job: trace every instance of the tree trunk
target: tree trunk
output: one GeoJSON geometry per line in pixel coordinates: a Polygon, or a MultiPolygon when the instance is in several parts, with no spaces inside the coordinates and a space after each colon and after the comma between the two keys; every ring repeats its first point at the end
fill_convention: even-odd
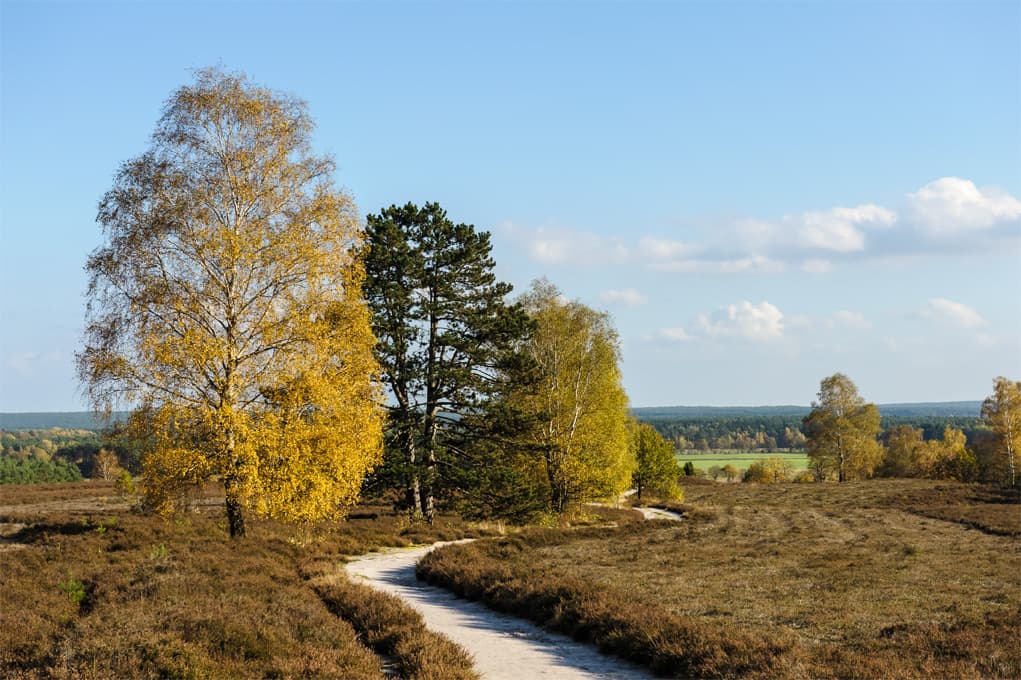
{"type": "Polygon", "coordinates": [[[433,499],[433,486],[436,475],[436,415],[435,406],[429,405],[426,409],[425,451],[423,451],[423,462],[425,466],[425,488],[422,492],[422,515],[428,523],[432,525],[436,512],[435,503],[433,499]]]}
{"type": "Polygon", "coordinates": [[[845,482],[845,462],[846,454],[845,454],[843,438],[839,434],[837,439],[838,467],[838,482],[841,483],[845,482]]]}
{"type": "Polygon", "coordinates": [[[231,531],[231,538],[245,538],[245,518],[241,511],[241,503],[235,495],[227,495],[227,524],[231,531]]]}
{"type": "Polygon", "coordinates": [[[1016,472],[1015,459],[1014,452],[1012,447],[1008,445],[1007,449],[1009,465],[1010,477],[1010,484],[1013,488],[1016,484],[1016,472]]]}
{"type": "Polygon", "coordinates": [[[241,466],[241,462],[236,456],[236,442],[233,428],[228,428],[226,435],[226,458],[229,462],[230,468],[229,472],[224,476],[225,502],[230,538],[243,538],[246,532],[242,506],[238,495],[236,474],[241,466]]]}
{"type": "Polygon", "coordinates": [[[422,503],[420,479],[417,467],[418,465],[414,425],[409,416],[406,421],[404,448],[407,466],[407,471],[405,475],[406,491],[406,502],[412,513],[416,515],[421,513],[422,503]]]}
{"type": "Polygon", "coordinates": [[[426,400],[424,436],[425,489],[422,498],[422,514],[429,524],[433,524],[435,511],[433,494],[436,470],[436,457],[435,453],[437,434],[437,418],[439,394],[438,358],[437,353],[439,322],[437,311],[438,297],[436,285],[436,274],[433,270],[430,291],[428,352],[426,370],[426,385],[427,389],[426,400]]]}
{"type": "Polygon", "coordinates": [[[425,473],[425,488],[421,492],[421,511],[425,520],[430,524],[434,522],[435,508],[433,490],[436,471],[436,457],[435,453],[437,432],[435,410],[427,408],[424,439],[425,449],[423,453],[425,473]]]}
{"type": "Polygon", "coordinates": [[[232,539],[245,537],[246,532],[245,522],[240,501],[237,496],[235,491],[232,490],[232,484],[228,482],[225,486],[226,488],[226,511],[230,536],[232,539]]]}
{"type": "Polygon", "coordinates": [[[567,496],[566,483],[561,478],[559,465],[556,464],[556,455],[554,450],[551,448],[546,451],[546,463],[547,475],[550,487],[550,510],[557,514],[561,514],[565,509],[567,502],[567,496]]]}

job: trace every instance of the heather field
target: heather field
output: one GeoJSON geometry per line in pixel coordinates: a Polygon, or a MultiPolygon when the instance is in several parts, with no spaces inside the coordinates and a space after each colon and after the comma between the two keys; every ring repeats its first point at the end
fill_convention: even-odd
{"type": "Polygon", "coordinates": [[[1016,497],[990,486],[919,480],[887,480],[816,484],[726,484],[694,479],[686,482],[684,503],[661,503],[683,514],[680,522],[644,521],[632,511],[588,508],[567,527],[505,531],[505,527],[472,525],[445,515],[432,527],[413,523],[381,506],[360,506],[347,521],[315,532],[253,520],[248,539],[230,541],[216,494],[194,497],[188,511],[168,520],[140,513],[109,482],[0,487],[0,676],[26,678],[205,677],[473,678],[477,674],[466,651],[427,629],[428,622],[400,600],[347,579],[344,559],[376,548],[472,537],[484,540],[439,549],[419,563],[419,577],[588,642],[667,677],[827,678],[1013,678],[1021,676],[1021,510],[1016,497]]]}
{"type": "Polygon", "coordinates": [[[134,512],[131,501],[116,494],[112,483],[0,486],[0,678],[77,678],[152,677],[197,678],[286,677],[372,678],[401,677],[451,679],[476,677],[466,652],[425,628],[420,617],[398,600],[347,580],[343,571],[343,557],[377,548],[481,535],[480,530],[443,516],[432,528],[411,524],[383,508],[361,507],[333,530],[314,533],[267,522],[252,522],[247,540],[230,541],[223,518],[222,497],[196,498],[189,511],[170,520],[134,512]]]}
{"type": "Polygon", "coordinates": [[[419,567],[420,576],[500,608],[533,618],[674,677],[721,677],[1015,678],[1021,676],[1021,510],[1015,498],[990,487],[918,480],[880,480],[842,484],[746,484],[692,483],[685,487],[685,520],[570,532],[536,531],[519,536],[444,548],[427,557],[419,567]]]}

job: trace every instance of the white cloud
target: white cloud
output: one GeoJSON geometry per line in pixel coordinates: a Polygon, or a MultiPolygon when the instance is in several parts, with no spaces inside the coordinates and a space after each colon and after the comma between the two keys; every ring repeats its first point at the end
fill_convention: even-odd
{"type": "Polygon", "coordinates": [[[638,250],[640,254],[650,259],[657,260],[664,260],[675,259],[685,256],[689,256],[698,249],[687,243],[675,240],[646,237],[639,240],[638,246],[638,250]]]}
{"type": "Polygon", "coordinates": [[[808,249],[825,250],[840,252],[857,252],[865,249],[865,239],[864,234],[849,223],[825,220],[816,220],[808,219],[804,227],[799,230],[801,245],[808,249]]]}
{"type": "Polygon", "coordinates": [[[832,314],[826,322],[826,327],[833,328],[870,329],[872,325],[861,313],[844,310],[838,310],[832,314]]]}
{"type": "Polygon", "coordinates": [[[865,204],[852,208],[845,208],[841,207],[835,208],[830,212],[833,218],[874,228],[884,228],[893,226],[898,220],[897,212],[874,204],[865,204]]]}
{"type": "Polygon", "coordinates": [[[554,230],[539,229],[534,232],[528,240],[528,251],[532,258],[546,264],[573,264],[594,265],[625,262],[629,255],[629,249],[620,240],[586,232],[560,229],[554,230]]]}
{"type": "Polygon", "coordinates": [[[604,292],[600,295],[600,299],[604,302],[610,304],[620,303],[629,306],[638,306],[646,304],[648,300],[647,296],[633,288],[627,288],[618,290],[609,290],[604,292]]]}
{"type": "Polygon", "coordinates": [[[925,185],[917,191],[907,195],[907,211],[919,228],[933,235],[941,236],[952,235],[959,232],[988,228],[998,224],[1021,219],[1021,202],[1006,192],[996,187],[979,188],[972,181],[955,177],[944,177],[925,185]]]}
{"type": "Polygon", "coordinates": [[[842,253],[860,252],[866,248],[866,228],[887,228],[895,224],[898,218],[894,211],[872,204],[864,204],[856,207],[837,207],[823,211],[812,211],[786,216],[774,223],[752,218],[740,219],[732,229],[739,245],[750,252],[788,251],[824,251],[842,253]]]}
{"type": "Polygon", "coordinates": [[[687,341],[693,339],[683,327],[675,327],[673,328],[664,328],[659,331],[659,336],[668,340],[679,341],[687,341]]]}
{"type": "Polygon", "coordinates": [[[945,176],[905,195],[897,210],[872,203],[787,214],[774,220],[747,217],[686,232],[684,241],[669,235],[611,236],[567,228],[518,228],[506,223],[503,227],[536,261],[549,265],[640,265],[658,271],[698,274],[775,273],[793,268],[816,274],[826,273],[848,261],[867,259],[891,262],[893,258],[984,252],[1003,252],[1021,242],[1021,215],[1021,200],[996,187],[978,188],[971,180],[945,176]]]}
{"type": "Polygon", "coordinates": [[[943,298],[933,298],[918,312],[923,318],[964,328],[976,328],[986,324],[985,319],[975,310],[967,305],[943,298]]]}
{"type": "Polygon", "coordinates": [[[804,261],[801,266],[802,270],[808,273],[821,274],[831,272],[834,267],[832,262],[825,259],[815,258],[811,258],[804,261]]]}
{"type": "Polygon", "coordinates": [[[738,304],[732,304],[709,315],[701,314],[695,320],[694,329],[697,334],[715,338],[736,337],[753,341],[765,341],[783,337],[783,314],[778,308],[765,300],[757,305],[745,301],[738,304]]]}
{"type": "Polygon", "coordinates": [[[762,255],[750,255],[750,256],[734,259],[680,259],[667,262],[655,263],[650,266],[655,270],[688,273],[722,274],[752,272],[771,273],[784,271],[785,267],[784,263],[762,255]]]}

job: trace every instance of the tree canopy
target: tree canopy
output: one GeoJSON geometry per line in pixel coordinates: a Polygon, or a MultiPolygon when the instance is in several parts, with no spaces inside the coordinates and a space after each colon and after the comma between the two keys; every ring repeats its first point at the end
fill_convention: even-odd
{"type": "Polygon", "coordinates": [[[452,434],[475,420],[497,389],[502,366],[511,357],[513,344],[527,334],[528,320],[521,307],[504,302],[512,287],[495,279],[489,233],[463,223],[455,224],[437,203],[426,203],[422,208],[410,203],[400,207],[392,206],[367,217],[365,261],[367,274],[366,296],[373,314],[373,327],[379,342],[375,349],[389,394],[388,448],[391,468],[402,478],[408,508],[431,521],[434,513],[434,493],[450,476],[443,471],[440,460],[464,440],[463,433],[452,434]]]}
{"type": "Polygon", "coordinates": [[[244,511],[290,520],[316,520],[337,515],[357,498],[364,474],[380,459],[381,421],[370,318],[361,291],[364,274],[358,255],[362,239],[353,200],[332,186],[333,161],[310,151],[313,124],[304,102],[251,83],[243,76],[206,68],[168,99],[147,151],[123,164],[98,209],[106,240],[88,259],[89,289],[84,349],[76,356],[80,376],[95,407],[108,410],[120,402],[135,407],[128,430],[145,445],[143,464],[146,497],[153,506],[168,510],[186,486],[217,478],[224,486],[230,535],[245,534],[244,511]]]}
{"type": "Polygon", "coordinates": [[[638,499],[641,500],[643,492],[651,488],[667,498],[677,498],[681,496],[681,491],[678,485],[678,478],[684,474],[675,457],[673,446],[660,435],[651,425],[631,419],[628,426],[631,447],[635,465],[632,475],[632,483],[636,490],[638,499]]]}
{"type": "Polygon", "coordinates": [[[578,302],[565,300],[554,285],[541,279],[522,298],[523,305],[535,323],[535,328],[521,349],[534,366],[535,379],[511,392],[509,402],[519,411],[532,416],[532,425],[524,441],[538,458],[539,466],[531,465],[532,474],[543,476],[537,482],[544,485],[547,509],[559,514],[571,503],[619,494],[629,484],[634,464],[627,431],[627,397],[621,383],[619,340],[609,317],[578,302]]]}
{"type": "Polygon", "coordinates": [[[983,402],[982,409],[983,417],[996,436],[994,462],[1003,470],[1002,479],[1012,486],[1019,484],[1018,468],[1021,463],[1021,381],[1013,381],[1001,376],[994,379],[994,392],[983,402]]]}
{"type": "Polygon", "coordinates": [[[811,413],[804,418],[803,425],[807,439],[806,446],[811,465],[821,477],[835,472],[840,483],[851,477],[869,477],[880,460],[883,452],[876,438],[881,429],[879,412],[874,404],[868,403],[860,396],[854,383],[845,375],[837,373],[821,381],[817,402],[813,403],[811,413]]]}

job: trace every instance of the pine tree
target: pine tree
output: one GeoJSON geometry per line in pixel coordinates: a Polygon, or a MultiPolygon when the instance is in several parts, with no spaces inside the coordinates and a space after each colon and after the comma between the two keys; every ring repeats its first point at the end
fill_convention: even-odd
{"type": "Polygon", "coordinates": [[[528,332],[528,318],[518,306],[505,304],[511,285],[496,280],[489,233],[467,224],[455,224],[437,203],[426,203],[422,208],[410,203],[402,207],[392,206],[367,218],[365,263],[367,276],[365,291],[378,341],[377,356],[390,394],[388,448],[391,454],[391,468],[401,476],[407,507],[431,522],[435,511],[435,495],[447,475],[439,466],[445,451],[454,438],[448,435],[481,411],[498,388],[502,362],[506,361],[513,343],[528,332]]]}

